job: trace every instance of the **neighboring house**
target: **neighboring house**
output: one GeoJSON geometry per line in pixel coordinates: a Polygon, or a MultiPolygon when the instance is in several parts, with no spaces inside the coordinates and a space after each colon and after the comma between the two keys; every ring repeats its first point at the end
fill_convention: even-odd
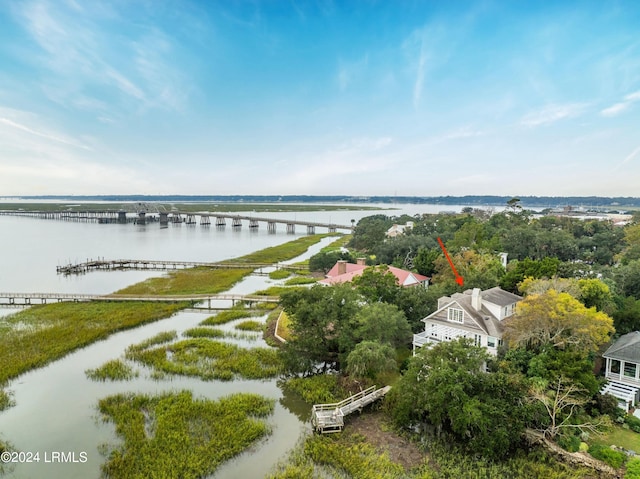
{"type": "MultiPolygon", "coordinates": [[[[324,285],[332,285],[347,282],[351,282],[355,276],[361,275],[367,266],[364,258],[359,258],[356,264],[341,260],[337,262],[331,270],[327,273],[325,278],[317,283],[324,285]]],[[[388,270],[395,276],[398,284],[405,287],[414,286],[422,286],[427,287],[430,278],[416,273],[391,266],[388,266],[388,270]]]]}
{"type": "Polygon", "coordinates": [[[497,354],[497,348],[502,342],[503,327],[502,321],[515,313],[515,305],[523,298],[512,293],[505,291],[498,287],[483,291],[478,288],[460,293],[456,293],[449,297],[441,297],[438,301],[438,309],[422,320],[425,324],[425,331],[414,335],[413,340],[414,353],[417,348],[455,339],[465,337],[472,339],[476,345],[483,346],[493,355],[497,354]]]}
{"type": "Polygon", "coordinates": [[[605,376],[608,382],[601,390],[602,394],[611,394],[619,400],[620,406],[628,412],[631,407],[635,408],[636,404],[640,401],[640,331],[635,331],[622,336],[611,345],[602,356],[606,360],[605,369],[605,376]]]}
{"type": "Polygon", "coordinates": [[[410,221],[405,224],[406,225],[401,225],[395,224],[390,228],[386,231],[386,236],[391,238],[399,236],[405,234],[405,230],[409,230],[413,228],[414,227],[414,223],[410,221]]]}

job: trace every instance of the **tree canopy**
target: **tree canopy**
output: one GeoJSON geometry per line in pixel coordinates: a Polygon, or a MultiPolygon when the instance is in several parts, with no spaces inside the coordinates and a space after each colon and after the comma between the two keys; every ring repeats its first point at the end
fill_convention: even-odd
{"type": "Polygon", "coordinates": [[[536,351],[540,351],[547,346],[563,349],[571,347],[588,352],[595,352],[602,345],[608,342],[614,330],[613,321],[608,315],[593,308],[589,308],[567,293],[559,293],[551,289],[541,294],[532,294],[517,304],[515,314],[511,317],[504,320],[505,331],[504,336],[510,346],[529,348],[536,351]]]}

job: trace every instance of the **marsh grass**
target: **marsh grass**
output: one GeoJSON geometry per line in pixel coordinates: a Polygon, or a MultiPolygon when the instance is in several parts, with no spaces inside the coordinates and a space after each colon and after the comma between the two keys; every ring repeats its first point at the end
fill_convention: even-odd
{"type": "Polygon", "coordinates": [[[291,278],[285,282],[285,286],[290,286],[303,285],[316,283],[318,280],[318,278],[306,277],[302,276],[299,276],[291,278]]]}
{"type": "Polygon", "coordinates": [[[154,396],[139,394],[121,394],[102,399],[98,404],[104,420],[115,424],[117,434],[124,442],[120,445],[105,445],[101,448],[106,452],[107,462],[102,465],[103,476],[114,479],[178,478],[187,479],[201,478],[211,475],[221,463],[237,455],[271,432],[264,419],[274,410],[274,401],[254,394],[235,394],[215,401],[206,399],[194,399],[190,390],[154,396]]]}
{"type": "Polygon", "coordinates": [[[264,323],[258,321],[252,320],[249,320],[238,323],[234,328],[243,331],[247,331],[262,332],[264,328],[264,323]]]}
{"type": "Polygon", "coordinates": [[[231,380],[238,376],[247,379],[264,379],[276,377],[281,372],[281,362],[276,350],[269,348],[243,348],[236,345],[209,339],[204,336],[180,341],[164,346],[141,350],[127,350],[127,358],[141,363],[156,371],[168,374],[199,377],[205,380],[231,380]]]}
{"type": "Polygon", "coordinates": [[[189,329],[183,332],[182,335],[189,338],[221,338],[225,337],[226,332],[218,328],[206,327],[198,327],[189,329]]]}
{"type": "Polygon", "coordinates": [[[309,436],[289,454],[288,461],[277,464],[276,472],[266,477],[270,479],[300,479],[331,478],[369,479],[427,479],[431,476],[407,474],[402,465],[392,461],[387,452],[382,452],[366,442],[361,435],[342,434],[337,436],[309,436]]]}
{"type": "Polygon", "coordinates": [[[253,312],[241,309],[232,309],[230,310],[223,311],[213,316],[207,318],[200,323],[200,325],[205,326],[212,326],[225,324],[236,319],[245,318],[253,316],[253,312]]]}
{"type": "Polygon", "coordinates": [[[283,279],[287,278],[291,276],[291,272],[284,269],[280,269],[270,272],[269,274],[269,278],[275,280],[283,279]]]}
{"type": "Polygon", "coordinates": [[[98,381],[105,381],[109,380],[113,381],[120,380],[131,380],[140,374],[123,361],[118,359],[114,360],[108,361],[101,366],[95,369],[88,369],[84,372],[90,379],[98,381]]]}
{"type": "Polygon", "coordinates": [[[349,393],[340,386],[337,375],[333,374],[319,374],[314,376],[304,377],[296,377],[285,380],[282,384],[283,387],[301,396],[303,400],[309,404],[330,403],[341,401],[350,395],[349,393]]]}
{"type": "Polygon", "coordinates": [[[151,278],[117,291],[118,294],[159,295],[202,294],[216,294],[227,290],[251,273],[252,269],[219,269],[203,267],[198,267],[175,271],[172,271],[163,276],[151,278]]]}
{"type": "Polygon", "coordinates": [[[266,289],[257,291],[253,294],[264,296],[280,296],[282,293],[294,290],[296,288],[300,289],[302,287],[292,286],[294,287],[284,286],[272,286],[266,289]]]}
{"type": "Polygon", "coordinates": [[[17,329],[5,330],[0,335],[0,384],[18,376],[27,371],[47,364],[89,344],[107,337],[114,332],[131,328],[167,317],[187,306],[187,302],[171,304],[143,302],[103,302],[73,303],[72,302],[33,306],[6,318],[6,323],[20,325],[17,329]]]}
{"type": "Polygon", "coordinates": [[[178,338],[176,330],[171,330],[169,331],[161,332],[139,343],[128,346],[127,352],[132,351],[130,352],[140,351],[149,348],[149,347],[166,343],[173,341],[178,338]]]}
{"type": "Polygon", "coordinates": [[[225,331],[217,328],[208,327],[198,327],[187,330],[182,335],[189,338],[227,338],[251,341],[258,341],[259,336],[255,334],[229,331],[225,331]]]}
{"type": "Polygon", "coordinates": [[[325,237],[338,235],[336,233],[330,234],[322,234],[305,236],[289,242],[260,250],[238,258],[231,260],[231,262],[240,263],[276,263],[294,258],[304,253],[311,246],[315,244],[325,237]]]}
{"type": "MultiPolygon", "coordinates": [[[[0,388],[0,411],[2,411],[11,407],[15,404],[12,397],[10,392],[8,392],[5,390],[0,388]]],[[[2,446],[1,442],[0,444],[0,448],[2,446]]],[[[1,448],[0,451],[1,453],[1,448]]]]}
{"type": "Polygon", "coordinates": [[[290,453],[287,461],[279,463],[268,479],[306,479],[327,478],[374,479],[503,479],[507,478],[520,479],[581,479],[595,477],[593,470],[565,465],[548,456],[544,451],[535,449],[527,452],[521,451],[512,456],[500,461],[489,461],[477,456],[466,455],[445,441],[427,442],[424,463],[406,471],[402,465],[393,461],[387,451],[378,449],[368,442],[365,437],[359,434],[351,434],[346,431],[339,435],[310,435],[290,453]]]}

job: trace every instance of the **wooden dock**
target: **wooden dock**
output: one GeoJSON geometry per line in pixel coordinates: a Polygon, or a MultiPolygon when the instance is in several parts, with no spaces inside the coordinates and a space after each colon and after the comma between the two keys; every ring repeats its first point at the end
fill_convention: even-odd
{"type": "Polygon", "coordinates": [[[230,302],[232,306],[241,302],[250,306],[259,303],[279,303],[279,297],[275,296],[246,295],[236,294],[206,294],[184,295],[143,295],[109,294],[105,295],[89,294],[51,293],[14,293],[0,292],[0,306],[21,306],[26,307],[38,304],[45,304],[59,302],[87,302],[94,301],[113,302],[126,301],[159,302],[190,302],[202,309],[218,309],[214,303],[222,301],[230,302]]]}
{"type": "Polygon", "coordinates": [[[93,271],[132,270],[152,270],[165,271],[201,267],[220,269],[249,269],[254,270],[254,274],[265,274],[264,269],[277,269],[304,270],[304,267],[295,265],[260,263],[241,263],[207,262],[171,261],[149,260],[121,259],[110,260],[100,259],[97,260],[89,259],[84,262],[59,266],[56,267],[57,273],[66,275],[75,274],[82,274],[93,271]]]}
{"type": "Polygon", "coordinates": [[[383,397],[391,388],[391,386],[386,386],[377,390],[375,385],[370,387],[338,403],[314,405],[312,409],[312,424],[316,432],[323,433],[330,433],[343,431],[344,423],[344,417],[349,414],[357,410],[360,411],[367,405],[383,397]]]}

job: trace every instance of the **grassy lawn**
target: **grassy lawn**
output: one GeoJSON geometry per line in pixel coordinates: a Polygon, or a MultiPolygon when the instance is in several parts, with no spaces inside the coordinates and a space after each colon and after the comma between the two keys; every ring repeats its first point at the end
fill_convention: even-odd
{"type": "Polygon", "coordinates": [[[276,334],[282,338],[287,342],[290,338],[290,332],[289,328],[290,320],[286,313],[283,310],[280,315],[276,330],[276,334]]]}
{"type": "Polygon", "coordinates": [[[620,426],[614,426],[610,432],[605,435],[597,437],[594,436],[591,442],[595,444],[614,445],[640,453],[640,434],[637,433],[629,429],[626,429],[620,426]]]}

